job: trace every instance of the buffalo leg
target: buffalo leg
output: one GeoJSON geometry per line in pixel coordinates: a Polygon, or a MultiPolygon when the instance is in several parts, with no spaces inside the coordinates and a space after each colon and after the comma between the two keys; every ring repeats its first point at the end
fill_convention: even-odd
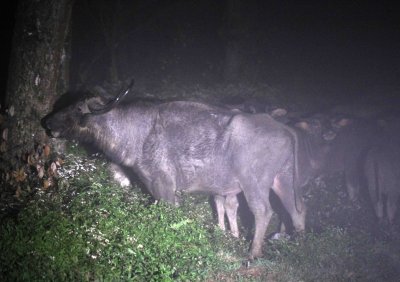
{"type": "Polygon", "coordinates": [[[383,197],[381,189],[383,185],[379,167],[376,158],[376,150],[370,150],[367,155],[364,166],[364,173],[369,194],[371,202],[373,206],[375,214],[378,219],[379,223],[383,224],[384,210],[383,197]]]}
{"type": "Polygon", "coordinates": [[[216,207],[218,220],[218,224],[221,230],[226,230],[225,225],[225,211],[227,216],[231,232],[234,237],[239,238],[239,232],[237,222],[237,211],[239,204],[236,195],[229,195],[225,197],[223,196],[217,195],[213,197],[216,207]]]}
{"type": "Polygon", "coordinates": [[[375,213],[378,219],[379,223],[381,223],[381,225],[384,221],[384,205],[382,200],[380,200],[375,203],[374,202],[374,207],[375,213]]]}
{"type": "MultiPolygon", "coordinates": [[[[273,213],[272,208],[269,201],[269,188],[264,191],[258,190],[259,193],[244,193],[249,207],[254,216],[255,222],[255,231],[251,248],[250,253],[250,260],[262,256],[262,247],[266,231],[271,218],[273,213]]],[[[270,187],[269,185],[265,187],[270,187]]]]}
{"type": "Polygon", "coordinates": [[[305,230],[305,223],[306,209],[303,201],[301,195],[297,195],[301,192],[295,187],[293,187],[292,177],[288,176],[283,176],[279,175],[274,178],[273,189],[274,191],[280,199],[284,207],[289,214],[292,220],[293,226],[297,232],[301,232],[305,230]]]}
{"type": "Polygon", "coordinates": [[[398,207],[400,183],[399,179],[400,171],[400,167],[398,163],[400,160],[400,154],[396,158],[389,161],[381,161],[383,167],[382,172],[385,175],[382,175],[382,182],[384,183],[382,186],[382,193],[386,193],[386,211],[389,223],[393,225],[396,213],[398,207]]]}
{"type": "Polygon", "coordinates": [[[398,197],[387,197],[387,202],[386,209],[389,223],[392,224],[394,223],[394,220],[397,209],[397,205],[398,197]]]}
{"type": "Polygon", "coordinates": [[[239,205],[238,200],[236,195],[230,195],[225,197],[225,208],[232,235],[237,238],[239,237],[239,232],[237,222],[237,212],[239,205]]]}
{"type": "Polygon", "coordinates": [[[214,197],[214,201],[217,213],[218,221],[218,226],[219,226],[221,230],[225,231],[226,230],[225,225],[225,210],[224,206],[225,202],[225,198],[224,196],[216,195],[214,197]]]}
{"type": "Polygon", "coordinates": [[[351,201],[356,201],[358,198],[360,190],[360,178],[358,169],[359,169],[358,165],[353,163],[354,164],[349,164],[345,169],[345,181],[348,193],[348,195],[351,201]]]}

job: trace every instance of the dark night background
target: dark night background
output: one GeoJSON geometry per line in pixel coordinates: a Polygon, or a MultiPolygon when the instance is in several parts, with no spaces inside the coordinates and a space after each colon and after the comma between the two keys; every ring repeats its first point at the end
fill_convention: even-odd
{"type": "MultiPolygon", "coordinates": [[[[400,63],[400,31],[399,10],[392,1],[258,1],[254,0],[242,2],[241,53],[243,62],[239,82],[264,83],[291,95],[316,95],[340,102],[368,99],[394,101],[400,89],[399,81],[400,63]]],[[[134,76],[138,83],[153,86],[176,83],[197,84],[211,86],[222,82],[222,72],[227,34],[225,1],[194,1],[173,0],[169,1],[121,1],[122,10],[118,11],[117,52],[119,78],[123,79],[134,76]]],[[[71,90],[84,84],[91,85],[98,84],[107,79],[108,56],[103,34],[96,17],[96,1],[76,1],[73,13],[71,67],[71,90]],[[82,70],[88,70],[86,78],[82,80],[81,76],[82,70]]],[[[3,46],[1,54],[1,94],[5,94],[9,52],[15,7],[15,3],[1,9],[1,34],[3,46]]]]}
{"type": "Polygon", "coordinates": [[[9,61],[9,57],[11,48],[12,33],[14,26],[14,22],[15,12],[17,4],[16,1],[11,1],[7,6],[3,6],[0,13],[0,18],[1,22],[0,33],[1,38],[2,46],[0,54],[0,68],[1,73],[0,78],[0,96],[1,98],[0,103],[3,104],[3,100],[6,92],[7,74],[9,61]]]}

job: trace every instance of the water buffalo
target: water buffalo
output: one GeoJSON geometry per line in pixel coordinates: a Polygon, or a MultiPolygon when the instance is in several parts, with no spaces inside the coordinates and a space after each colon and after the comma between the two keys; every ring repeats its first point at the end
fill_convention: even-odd
{"type": "Polygon", "coordinates": [[[330,149],[322,170],[326,173],[339,172],[343,172],[349,198],[353,201],[358,199],[362,183],[362,168],[365,155],[369,149],[376,141],[376,137],[380,134],[381,130],[375,120],[359,118],[347,117],[340,116],[336,118],[333,118],[331,123],[332,129],[335,133],[335,137],[330,144],[330,149]]]}
{"type": "MultiPolygon", "coordinates": [[[[306,184],[321,173],[330,151],[330,142],[332,137],[325,132],[326,128],[324,125],[327,121],[326,117],[322,115],[313,115],[306,118],[296,118],[285,120],[293,129],[293,134],[295,134],[298,145],[297,153],[298,175],[297,185],[299,193],[306,184]]],[[[224,211],[226,213],[231,229],[233,235],[237,237],[239,233],[237,228],[236,219],[237,210],[238,206],[236,196],[230,196],[229,200],[219,196],[214,198],[216,204],[219,222],[220,227],[225,231],[224,218],[224,211]]],[[[283,224],[281,227],[281,232],[291,232],[293,228],[290,218],[285,217],[285,213],[279,213],[283,224]]],[[[286,195],[279,195],[280,191],[272,187],[272,189],[278,196],[281,200],[286,195]]],[[[281,122],[281,115],[273,116],[281,122]]]]}
{"type": "Polygon", "coordinates": [[[91,143],[99,148],[115,163],[123,166],[137,175],[155,199],[162,199],[175,205],[179,200],[178,195],[182,192],[202,192],[231,199],[239,193],[243,192],[249,207],[255,218],[255,232],[250,252],[250,258],[262,256],[262,245],[266,230],[272,214],[269,198],[269,194],[272,187],[291,216],[295,229],[301,232],[305,227],[305,207],[298,191],[297,150],[298,145],[296,135],[292,129],[276,121],[267,114],[250,114],[240,113],[201,103],[184,101],[169,102],[156,104],[118,103],[123,95],[119,95],[115,100],[107,101],[100,97],[82,100],[64,109],[51,113],[42,121],[51,136],[77,140],[91,143]]]}
{"type": "MultiPolygon", "coordinates": [[[[237,238],[239,237],[239,231],[237,223],[237,213],[239,205],[239,202],[236,196],[231,196],[225,197],[216,195],[218,196],[214,196],[214,201],[217,213],[218,220],[218,224],[221,229],[225,231],[226,230],[225,223],[225,213],[228,220],[232,235],[237,238]]],[[[223,105],[221,106],[230,110],[235,113],[260,113],[254,109],[256,108],[248,108],[249,104],[243,103],[241,104],[229,105],[223,105]]],[[[269,115],[279,122],[287,123],[289,120],[286,115],[287,115],[287,111],[282,108],[274,108],[268,111],[269,115]]],[[[262,109],[265,110],[265,105],[262,109]]]]}
{"type": "Polygon", "coordinates": [[[383,129],[383,131],[375,145],[371,147],[366,156],[364,167],[364,171],[371,201],[376,215],[380,223],[384,223],[386,220],[393,225],[400,195],[400,119],[397,118],[389,121],[381,121],[380,124],[383,129]]]}

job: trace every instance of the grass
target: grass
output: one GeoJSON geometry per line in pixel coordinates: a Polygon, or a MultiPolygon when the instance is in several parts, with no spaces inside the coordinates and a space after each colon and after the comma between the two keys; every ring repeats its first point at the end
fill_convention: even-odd
{"type": "Polygon", "coordinates": [[[217,263],[219,249],[214,247],[212,242],[225,236],[220,232],[208,232],[209,228],[199,218],[194,216],[195,212],[185,213],[185,207],[177,209],[161,202],[156,204],[136,189],[126,192],[110,180],[103,163],[97,160],[71,158],[58,173],[63,176],[63,182],[53,191],[38,191],[26,204],[16,217],[2,216],[0,233],[2,238],[0,246],[1,281],[8,281],[68,281],[75,280],[84,281],[99,280],[110,281],[114,280],[135,281],[190,281],[204,278],[217,263]]]}

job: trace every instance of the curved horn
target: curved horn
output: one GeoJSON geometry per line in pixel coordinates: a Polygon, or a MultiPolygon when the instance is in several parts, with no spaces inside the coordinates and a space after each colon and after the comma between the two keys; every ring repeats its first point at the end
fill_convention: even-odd
{"type": "Polygon", "coordinates": [[[113,99],[103,106],[99,108],[94,108],[89,105],[88,106],[89,109],[91,114],[97,115],[106,113],[119,104],[122,99],[129,93],[134,84],[134,80],[133,78],[125,91],[123,91],[119,94],[113,99]]]}

